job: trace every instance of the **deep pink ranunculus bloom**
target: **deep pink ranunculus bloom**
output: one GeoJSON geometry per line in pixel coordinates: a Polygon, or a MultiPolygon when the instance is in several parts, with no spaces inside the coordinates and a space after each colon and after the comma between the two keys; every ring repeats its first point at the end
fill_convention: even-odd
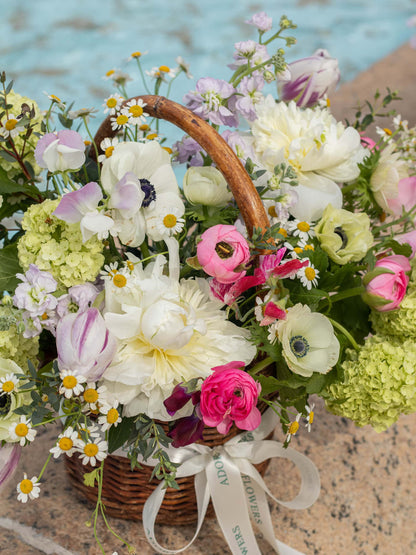
{"type": "Polygon", "coordinates": [[[220,224],[207,229],[201,236],[201,240],[197,246],[197,256],[199,262],[207,274],[214,277],[221,283],[233,283],[245,274],[245,271],[235,271],[236,268],[245,264],[250,260],[250,250],[246,239],[237,230],[234,225],[224,225],[220,224]]]}
{"type": "Polygon", "coordinates": [[[367,283],[364,298],[369,305],[381,312],[393,310],[398,308],[406,293],[409,277],[407,274],[411,269],[409,261],[404,255],[392,255],[378,260],[375,266],[375,270],[383,269],[387,272],[377,275],[367,283]],[[382,301],[388,301],[385,305],[382,301]]]}
{"type": "Polygon", "coordinates": [[[205,425],[216,428],[220,434],[227,434],[234,421],[238,428],[246,430],[255,430],[261,423],[261,414],[256,405],[262,387],[248,373],[243,370],[244,363],[240,361],[234,361],[225,365],[212,368],[214,373],[204,380],[201,389],[200,409],[205,425]]]}

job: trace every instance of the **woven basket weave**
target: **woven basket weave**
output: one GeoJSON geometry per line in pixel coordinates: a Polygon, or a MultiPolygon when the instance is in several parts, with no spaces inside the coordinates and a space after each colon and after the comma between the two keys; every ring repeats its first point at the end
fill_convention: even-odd
{"type": "MultiPolygon", "coordinates": [[[[134,98],[143,100],[146,104],[145,110],[150,116],[169,121],[186,132],[190,136],[206,151],[224,176],[232,192],[249,232],[255,227],[265,229],[270,225],[262,203],[252,182],[241,163],[232,150],[217,132],[206,122],[184,107],[161,96],[143,95],[134,98]]],[[[140,469],[131,470],[129,458],[110,455],[105,459],[102,498],[108,515],[126,519],[141,520],[144,503],[160,482],[156,479],[150,479],[153,467],[144,466],[140,469]]],[[[168,488],[156,522],[162,524],[177,525],[190,524],[197,521],[197,508],[194,487],[194,476],[177,479],[179,490],[168,488]]],[[[91,471],[91,467],[83,465],[79,457],[65,457],[67,471],[73,486],[88,500],[95,504],[97,499],[97,488],[85,486],[83,482],[83,473],[91,471]]],[[[242,431],[233,426],[225,436],[218,433],[216,429],[205,427],[202,443],[211,447],[221,445],[242,431]]],[[[116,132],[111,129],[110,117],[108,117],[97,131],[95,143],[100,151],[100,142],[105,138],[114,136],[116,132]]],[[[261,474],[265,473],[269,460],[255,466],[261,474]]],[[[210,503],[206,517],[215,516],[210,503]]],[[[268,407],[264,404],[258,408],[263,412],[268,407]]]]}

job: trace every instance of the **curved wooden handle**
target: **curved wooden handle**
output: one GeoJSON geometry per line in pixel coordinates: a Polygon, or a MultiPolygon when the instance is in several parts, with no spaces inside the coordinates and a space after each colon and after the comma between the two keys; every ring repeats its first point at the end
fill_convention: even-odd
{"type": "MultiPolygon", "coordinates": [[[[162,96],[150,95],[134,96],[134,100],[142,99],[146,106],[145,111],[151,116],[171,122],[192,137],[209,155],[223,175],[229,185],[250,234],[254,227],[265,229],[270,225],[268,218],[261,200],[249,176],[234,152],[221,136],[205,121],[187,108],[162,96]]],[[[94,139],[98,149],[102,140],[107,137],[112,137],[117,133],[111,129],[110,115],[104,121],[98,130],[94,139]]]]}

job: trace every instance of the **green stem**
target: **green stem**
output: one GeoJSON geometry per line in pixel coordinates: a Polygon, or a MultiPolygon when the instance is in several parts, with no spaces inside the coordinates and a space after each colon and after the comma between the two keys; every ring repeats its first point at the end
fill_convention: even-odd
{"type": "Polygon", "coordinates": [[[97,168],[99,180],[100,180],[101,173],[101,169],[100,164],[98,161],[99,151],[98,153],[98,148],[95,142],[93,135],[92,135],[88,126],[87,120],[87,116],[83,116],[83,120],[87,133],[91,140],[93,147],[95,151],[97,163],[97,168]]]}
{"type": "Polygon", "coordinates": [[[137,63],[141,76],[144,87],[147,93],[147,94],[151,95],[152,94],[150,90],[147,85],[146,80],[144,75],[143,70],[140,63],[139,58],[136,58],[137,63]]]}
{"type": "Polygon", "coordinates": [[[99,472],[99,478],[97,478],[98,486],[97,502],[96,507],[94,513],[94,527],[93,527],[95,539],[101,550],[104,555],[106,554],[101,543],[98,538],[97,533],[97,525],[98,513],[98,509],[101,505],[102,488],[103,482],[103,474],[104,460],[103,460],[100,467],[99,472]]]}
{"type": "Polygon", "coordinates": [[[49,455],[42,469],[37,478],[38,482],[39,481],[44,473],[45,470],[52,456],[52,453],[49,453],[49,455]]]}
{"type": "Polygon", "coordinates": [[[74,412],[76,413],[65,414],[64,416],[57,416],[47,420],[33,425],[32,427],[34,428],[42,425],[42,426],[51,422],[53,422],[57,420],[61,420],[63,417],[66,418],[74,416],[78,414],[78,412],[74,412]]]}
{"type": "Polygon", "coordinates": [[[364,292],[365,292],[365,287],[361,285],[362,286],[360,286],[343,291],[334,295],[330,296],[330,300],[332,303],[348,298],[360,295],[364,292]]]}
{"type": "Polygon", "coordinates": [[[249,371],[251,375],[255,375],[262,371],[265,368],[275,361],[270,356],[258,362],[252,367],[251,367],[249,371]]]}
{"type": "Polygon", "coordinates": [[[144,242],[140,245],[140,250],[143,256],[142,262],[143,261],[148,259],[151,257],[149,249],[147,244],[146,241],[142,241],[144,242]]]}
{"type": "Polygon", "coordinates": [[[355,340],[349,332],[338,322],[328,317],[327,317],[330,322],[331,322],[333,326],[343,333],[351,343],[355,350],[359,350],[360,348],[356,341],[355,340]]]}

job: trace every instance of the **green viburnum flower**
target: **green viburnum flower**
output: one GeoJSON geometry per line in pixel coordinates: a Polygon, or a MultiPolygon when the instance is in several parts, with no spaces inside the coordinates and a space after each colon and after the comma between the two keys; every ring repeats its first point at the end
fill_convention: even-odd
{"type": "Polygon", "coordinates": [[[336,209],[329,203],[324,211],[321,219],[314,228],[317,237],[320,242],[322,248],[334,262],[343,265],[353,261],[359,261],[364,257],[371,246],[373,242],[373,236],[370,230],[370,218],[364,213],[353,213],[343,209],[336,209]]]}
{"type": "Polygon", "coordinates": [[[374,336],[367,339],[365,343],[359,351],[348,351],[348,358],[341,364],[345,374],[343,383],[332,383],[323,394],[328,410],[337,415],[349,418],[355,422],[357,426],[371,425],[377,432],[383,431],[396,422],[401,414],[408,414],[416,411],[416,342],[408,339],[391,338],[387,339],[380,336],[374,336]]]}
{"type": "Polygon", "coordinates": [[[31,263],[37,265],[41,270],[48,271],[62,284],[67,287],[93,281],[99,272],[104,261],[103,251],[103,243],[95,235],[83,243],[79,223],[69,224],[51,215],[59,204],[60,198],[55,200],[46,200],[42,203],[31,205],[26,212],[22,221],[22,226],[26,233],[20,239],[18,245],[18,254],[20,265],[26,271],[31,263]]]}
{"type": "Polygon", "coordinates": [[[28,338],[24,338],[22,332],[17,329],[17,322],[18,311],[9,307],[0,306],[0,357],[14,360],[19,367],[27,369],[27,360],[29,359],[35,364],[37,359],[37,355],[39,350],[39,337],[28,338]]]}

